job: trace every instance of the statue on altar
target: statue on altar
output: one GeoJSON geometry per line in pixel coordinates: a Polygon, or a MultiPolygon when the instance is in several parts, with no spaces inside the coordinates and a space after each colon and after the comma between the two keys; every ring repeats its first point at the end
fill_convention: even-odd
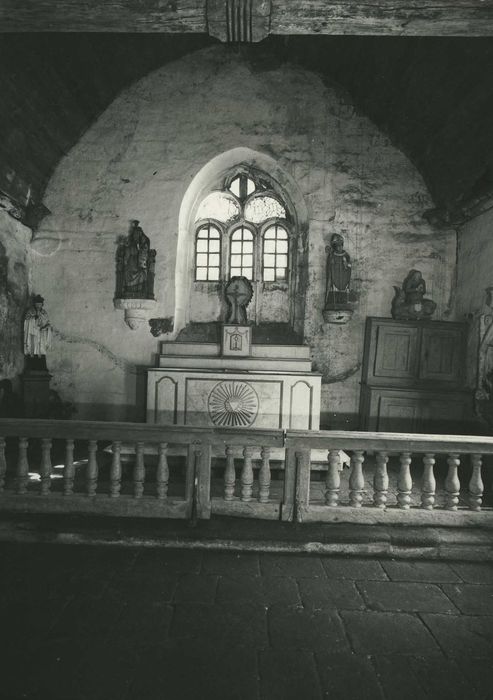
{"type": "Polygon", "coordinates": [[[156,251],[150,248],[150,240],[139,225],[139,220],[131,220],[127,237],[122,240],[117,250],[117,277],[115,299],[154,299],[154,280],[156,251]]]}
{"type": "Polygon", "coordinates": [[[239,325],[247,325],[247,316],[246,309],[250,302],[253,296],[253,289],[251,283],[246,277],[240,276],[233,276],[227,284],[225,290],[225,296],[228,306],[228,310],[226,318],[226,324],[239,325]]]}
{"type": "Polygon", "coordinates": [[[402,289],[394,285],[395,295],[392,301],[391,312],[392,318],[399,320],[417,320],[430,318],[436,309],[436,303],[430,299],[423,298],[426,293],[426,284],[419,270],[411,269],[402,284],[402,289]]]}
{"type": "Polygon", "coordinates": [[[39,358],[31,360],[31,364],[40,363],[46,368],[46,354],[51,346],[52,338],[52,328],[46,311],[43,307],[44,299],[40,294],[33,297],[31,308],[27,310],[24,320],[24,355],[28,358],[39,358]]]}

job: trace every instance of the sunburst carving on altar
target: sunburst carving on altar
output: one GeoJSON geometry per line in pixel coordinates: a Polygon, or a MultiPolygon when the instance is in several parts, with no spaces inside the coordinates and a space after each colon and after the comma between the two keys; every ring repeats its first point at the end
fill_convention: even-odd
{"type": "Polygon", "coordinates": [[[259,402],[257,394],[251,386],[244,382],[228,380],[219,383],[214,387],[209,396],[208,403],[209,415],[214,425],[225,427],[242,427],[251,426],[257,417],[259,402]]]}

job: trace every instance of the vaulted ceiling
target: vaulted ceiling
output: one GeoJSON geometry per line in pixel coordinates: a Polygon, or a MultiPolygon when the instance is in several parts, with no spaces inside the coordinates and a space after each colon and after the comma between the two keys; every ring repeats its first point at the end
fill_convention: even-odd
{"type": "MultiPolygon", "coordinates": [[[[291,61],[318,72],[326,80],[347,91],[360,111],[370,117],[411,160],[422,174],[437,207],[437,220],[456,222],[473,213],[493,192],[493,39],[486,37],[286,36],[269,36],[260,43],[230,48],[243,52],[256,70],[262,70],[276,62],[291,61]]],[[[0,34],[0,191],[19,204],[26,205],[29,198],[40,203],[46,184],[60,159],[123,88],[153,70],[183,55],[217,42],[206,34],[46,33],[0,34]]]]}

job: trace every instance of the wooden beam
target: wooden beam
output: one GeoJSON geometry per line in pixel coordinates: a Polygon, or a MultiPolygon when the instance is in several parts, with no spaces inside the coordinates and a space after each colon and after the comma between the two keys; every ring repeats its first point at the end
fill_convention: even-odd
{"type": "MultiPolygon", "coordinates": [[[[493,0],[383,0],[379,2],[355,0],[271,0],[270,33],[276,35],[379,35],[412,36],[493,36],[493,0]]],[[[102,0],[0,0],[0,32],[89,32],[208,33],[207,0],[102,0]]],[[[218,12],[218,0],[210,1],[210,11],[218,12]]]]}
{"type": "Polygon", "coordinates": [[[273,9],[271,19],[271,33],[284,35],[303,34],[344,35],[440,36],[493,36],[493,0],[385,0],[364,2],[349,0],[339,0],[335,2],[328,0],[301,0],[297,2],[273,0],[273,9]]]}

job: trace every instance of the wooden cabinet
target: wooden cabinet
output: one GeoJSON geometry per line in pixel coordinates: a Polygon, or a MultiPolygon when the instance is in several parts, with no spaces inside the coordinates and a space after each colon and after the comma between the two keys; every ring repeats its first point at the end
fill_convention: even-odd
{"type": "Polygon", "coordinates": [[[361,429],[389,432],[468,433],[468,423],[472,420],[472,394],[464,388],[464,368],[467,325],[449,322],[417,321],[406,322],[370,317],[366,325],[360,410],[361,429]]]}

